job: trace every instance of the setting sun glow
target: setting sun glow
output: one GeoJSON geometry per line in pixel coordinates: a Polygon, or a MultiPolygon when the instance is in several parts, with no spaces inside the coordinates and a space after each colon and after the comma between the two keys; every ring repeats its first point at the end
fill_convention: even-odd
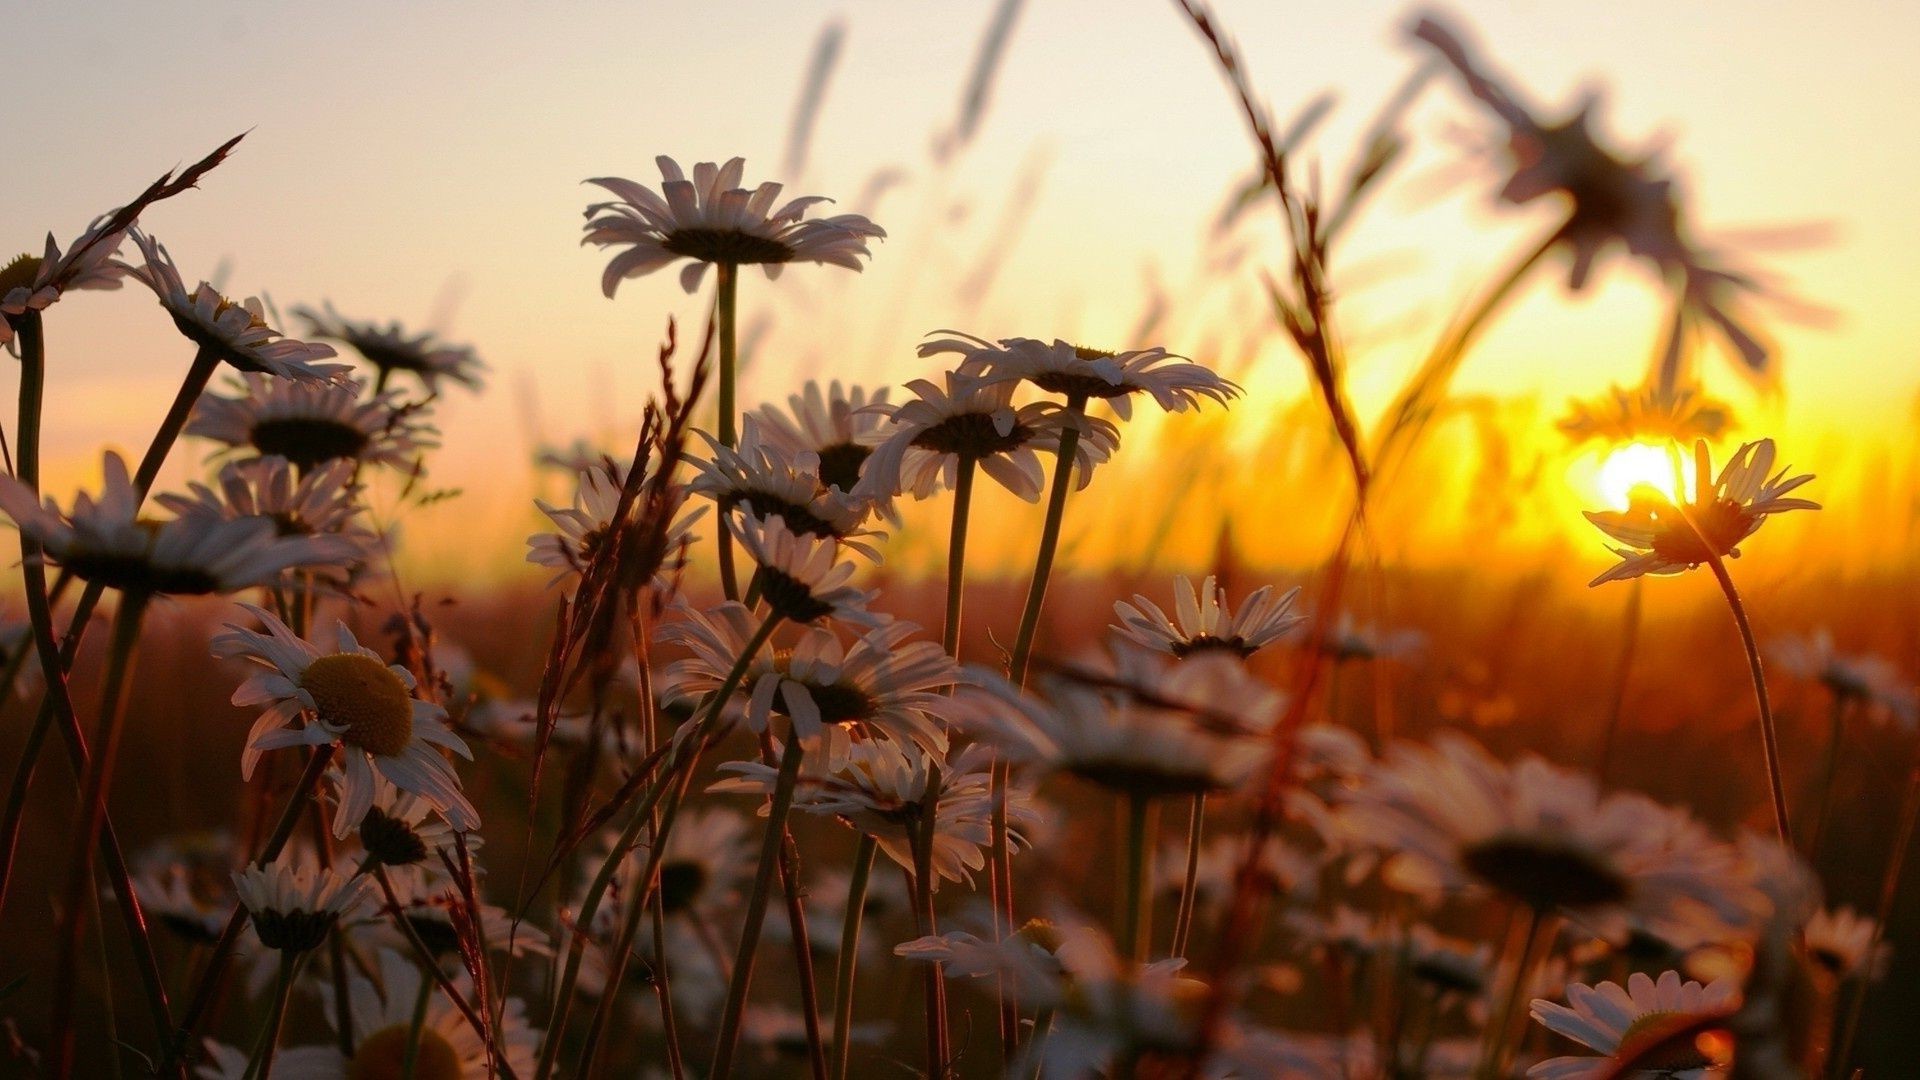
{"type": "Polygon", "coordinates": [[[1610,451],[1600,467],[1596,483],[1600,495],[1607,505],[1621,509],[1628,507],[1633,489],[1644,486],[1650,487],[1669,500],[1676,500],[1682,490],[1690,489],[1695,471],[1691,457],[1673,450],[1643,443],[1631,443],[1610,451]]]}

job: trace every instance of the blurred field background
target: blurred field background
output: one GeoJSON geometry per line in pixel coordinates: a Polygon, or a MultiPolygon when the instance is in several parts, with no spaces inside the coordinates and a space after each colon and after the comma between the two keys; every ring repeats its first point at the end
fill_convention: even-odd
{"type": "MultiPolygon", "coordinates": [[[[474,344],[493,369],[487,394],[442,399],[432,482],[463,494],[411,516],[401,529],[400,580],[504,696],[531,692],[556,597],[522,558],[536,495],[563,497],[564,479],[533,464],[546,446],[630,444],[664,315],[700,327],[707,312],[666,274],[628,284],[611,304],[596,289],[601,255],[572,246],[586,176],[648,173],[653,155],[748,159],[749,174],[834,193],[890,230],[867,273],[745,280],[742,320],[748,403],[780,397],[810,377],[894,384],[932,371],[911,349],[929,329],[1060,337],[1114,348],[1161,342],[1244,383],[1250,394],[1230,411],[1135,421],[1123,453],[1073,508],[1041,641],[1056,659],[1092,644],[1116,599],[1140,590],[1164,603],[1172,571],[1218,572],[1235,596],[1262,583],[1310,583],[1343,526],[1351,497],[1342,459],[1260,284],[1283,250],[1269,210],[1219,224],[1252,159],[1237,114],[1175,13],[1160,3],[874,3],[699,6],[335,5],[320,13],[219,5],[36,7],[7,15],[16,40],[36,45],[13,59],[0,233],[25,249],[48,222],[75,227],[154,166],[253,127],[216,186],[155,214],[177,255],[286,306],[330,299],[355,318],[401,318],[474,344]]],[[[1466,13],[1477,36],[1516,81],[1556,106],[1604,84],[1607,129],[1633,143],[1670,134],[1693,204],[1818,309],[1767,320],[1784,365],[1777,384],[1758,387],[1707,355],[1704,383],[1736,411],[1732,440],[1773,436],[1826,509],[1775,521],[1735,569],[1763,640],[1829,626],[1843,652],[1875,652],[1920,672],[1920,438],[1919,206],[1910,198],[1920,10],[1849,0],[1812,13],[1805,5],[1493,4],[1466,13]]],[[[1639,380],[1662,319],[1653,284],[1616,265],[1580,297],[1539,276],[1467,362],[1441,423],[1381,492],[1349,607],[1359,622],[1422,631],[1425,646],[1401,659],[1342,666],[1330,708],[1361,732],[1409,734],[1468,724],[1494,747],[1590,765],[1613,689],[1627,590],[1585,588],[1610,559],[1578,511],[1604,504],[1603,448],[1573,448],[1554,426],[1568,400],[1639,380]]],[[[1491,206],[1470,109],[1444,79],[1424,91],[1402,122],[1414,148],[1355,231],[1337,270],[1357,412],[1376,418],[1452,310],[1548,217],[1491,206]]],[[[1743,663],[1710,578],[1651,580],[1614,779],[1717,820],[1764,826],[1764,798],[1743,663]]],[[[140,668],[193,675],[139,682],[124,754],[149,765],[164,798],[114,809],[130,845],[234,819],[246,714],[225,704],[232,681],[199,661],[222,605],[168,604],[152,616],[140,668]]],[[[50,343],[48,490],[93,484],[99,445],[138,448],[188,357],[142,289],[70,299],[50,343]]],[[[1401,3],[1221,6],[1282,117],[1331,91],[1337,103],[1305,151],[1338,177],[1359,134],[1414,66],[1401,3]]],[[[1871,907],[1912,742],[1859,724],[1862,752],[1842,765],[1826,873],[1832,901],[1871,907]]],[[[980,612],[1016,607],[1040,512],[995,493],[971,556],[980,612]]],[[[1792,795],[1815,784],[1827,713],[1821,690],[1775,677],[1792,795]]],[[[909,515],[881,571],[897,611],[943,550],[944,513],[909,515]]],[[[1920,1008],[1920,904],[1898,909],[1881,1016],[1920,1008]]],[[[21,846],[27,867],[59,865],[65,802],[40,796],[21,846]]],[[[1920,1033],[1882,1022],[1863,1034],[1878,1074],[1897,1077],[1920,1056],[1920,1033]]],[[[505,767],[468,780],[483,807],[525,789],[505,767]]],[[[14,902],[34,926],[49,889],[29,872],[14,902]]],[[[16,751],[22,704],[0,714],[0,755],[16,751]]],[[[514,837],[488,839],[497,874],[511,872],[514,837]]],[[[200,473],[192,451],[176,455],[163,486],[200,473]]],[[[994,649],[984,617],[969,624],[974,656],[994,649]]],[[[44,943],[8,941],[9,968],[44,943]]],[[[937,580],[917,618],[938,621],[937,580]]],[[[79,708],[96,682],[83,658],[79,708]]]]}

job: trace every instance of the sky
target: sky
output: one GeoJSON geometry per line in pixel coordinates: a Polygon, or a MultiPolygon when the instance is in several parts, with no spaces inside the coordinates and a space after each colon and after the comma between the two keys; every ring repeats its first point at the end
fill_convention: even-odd
{"type": "MultiPolygon", "coordinates": [[[[755,2],[726,4],[599,3],[61,4],[25,5],[7,14],[8,152],[0,161],[0,246],[35,251],[49,229],[63,241],[163,171],[247,130],[242,147],[201,186],[146,216],[186,273],[290,307],[329,299],[354,318],[399,319],[473,344],[493,368],[488,393],[445,400],[434,480],[467,493],[413,526],[413,553],[447,576],[502,574],[533,525],[531,447],[583,436],[624,447],[653,379],[653,351],[669,314],[697,329],[706,310],[666,273],[599,294],[600,253],[577,245],[588,176],[617,175],[656,183],[655,154],[690,162],[745,156],[749,184],[769,177],[870,214],[890,231],[866,273],[800,266],[776,283],[745,276],[743,325],[771,327],[749,348],[748,401],[783,395],[811,376],[894,383],[932,372],[911,350],[922,334],[940,328],[1123,344],[1156,293],[1173,312],[1159,327],[1172,351],[1221,356],[1250,387],[1245,431],[1305,385],[1257,297],[1259,256],[1229,283],[1206,279],[1204,237],[1227,189],[1253,162],[1239,113],[1200,43],[1169,4],[1136,0],[1032,0],[1019,14],[977,136],[943,169],[930,148],[951,127],[994,2],[755,2]],[[844,36],[804,162],[784,172],[795,102],[822,29],[831,25],[844,36]],[[870,206],[859,202],[873,176],[893,169],[902,181],[870,206]]],[[[1585,88],[1603,88],[1605,129],[1628,146],[1665,144],[1701,224],[1731,237],[1756,227],[1822,234],[1818,245],[1759,247],[1753,256],[1830,314],[1810,324],[1773,321],[1785,369],[1779,392],[1757,397],[1718,360],[1705,365],[1709,388],[1735,401],[1750,430],[1797,440],[1802,460],[1907,446],[1920,376],[1920,312],[1908,289],[1920,276],[1920,143],[1910,137],[1920,86],[1920,7],[1871,2],[1483,3],[1448,13],[1542,107],[1567,108],[1585,88]]],[[[1552,211],[1495,207],[1493,172],[1470,154],[1486,130],[1455,83],[1441,79],[1406,120],[1418,148],[1366,216],[1337,268],[1353,354],[1352,389],[1364,415],[1383,406],[1448,313],[1544,226],[1552,211]]],[[[49,487],[58,490],[96,477],[100,446],[141,447],[192,354],[143,289],[70,297],[49,318],[49,487]]],[[[1306,151],[1335,176],[1370,117],[1423,56],[1405,37],[1415,9],[1403,3],[1284,4],[1223,0],[1216,13],[1243,46],[1253,78],[1280,117],[1331,91],[1337,108],[1306,151]]],[[[1537,399],[1545,426],[1564,399],[1638,379],[1653,343],[1658,299],[1630,267],[1614,266],[1600,287],[1569,298],[1557,274],[1538,277],[1461,373],[1460,392],[1537,399]]],[[[1263,220],[1247,234],[1277,253],[1279,231],[1263,220]]],[[[174,460],[176,480],[201,470],[197,449],[174,460]]]]}

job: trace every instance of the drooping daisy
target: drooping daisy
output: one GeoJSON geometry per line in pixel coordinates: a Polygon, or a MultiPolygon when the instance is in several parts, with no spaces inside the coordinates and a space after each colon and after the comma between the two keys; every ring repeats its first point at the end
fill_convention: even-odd
{"type": "Polygon", "coordinates": [[[274,581],[282,571],[297,568],[322,569],[346,564],[358,555],[358,546],[337,536],[279,536],[272,524],[262,519],[222,520],[192,514],[162,521],[140,518],[139,498],[123,459],[109,451],[104,459],[104,483],[97,499],[84,492],[75,495],[71,511],[63,512],[51,497],[42,508],[31,489],[10,477],[0,477],[0,509],[43,546],[47,558],[83,579],[130,593],[196,595],[233,592],[274,581]]]}
{"type": "Polygon", "coordinates": [[[1840,653],[1835,647],[1831,632],[1824,626],[1806,637],[1783,636],[1774,643],[1773,654],[1780,668],[1795,677],[1820,683],[1836,698],[1845,702],[1862,704],[1897,720],[1902,728],[1910,731],[1920,720],[1920,703],[1911,684],[1891,661],[1875,654],[1849,655],[1840,653]]]}
{"type": "Polygon", "coordinates": [[[690,181],[671,157],[656,157],[663,179],[659,193],[629,179],[597,178],[587,181],[610,191],[617,200],[589,205],[583,243],[623,249],[609,261],[603,275],[603,293],[611,299],[622,280],[644,276],[683,258],[694,260],[679,275],[684,290],[694,292],[708,264],[761,265],[769,278],[776,278],[787,262],[809,262],[862,270],[861,258],[870,256],[867,241],[887,235],[881,228],[856,213],[805,221],[804,216],[813,205],[831,200],[816,196],[796,198],[774,210],[782,185],[766,181],[750,191],[741,187],[745,160],[735,157],[722,166],[707,161],[696,164],[690,181]]]}
{"type": "Polygon", "coordinates": [[[281,457],[269,456],[225,463],[217,476],[217,489],[197,482],[189,482],[189,494],[160,493],[155,500],[181,517],[200,515],[216,520],[262,519],[271,522],[280,537],[334,535],[356,546],[364,557],[377,545],[373,534],[356,523],[361,511],[352,463],[341,459],[297,477],[291,463],[281,457]]]}
{"type": "Polygon", "coordinates": [[[1807,922],[1803,930],[1807,956],[1837,979],[1846,979],[1864,972],[1877,978],[1879,964],[1889,950],[1878,942],[1878,924],[1874,919],[1845,906],[1839,908],[1818,910],[1807,922]]]}
{"type": "Polygon", "coordinates": [[[383,327],[373,322],[355,322],[344,317],[328,302],[318,311],[311,308],[294,308],[294,314],[307,321],[310,334],[347,344],[377,369],[382,385],[397,371],[417,377],[429,394],[436,393],[443,378],[477,390],[480,386],[480,376],[488,369],[470,346],[440,342],[432,331],[410,334],[396,320],[383,327]]]}
{"type": "Polygon", "coordinates": [[[798,467],[814,471],[822,485],[850,495],[887,419],[884,412],[890,388],[882,387],[870,393],[860,386],[845,386],[835,379],[824,390],[818,381],[809,380],[800,393],[789,395],[785,410],[769,402],[755,411],[767,442],[798,467]]]}
{"type": "Polygon", "coordinates": [[[412,467],[420,451],[438,446],[438,436],[419,405],[402,405],[394,393],[362,397],[366,384],[352,378],[322,383],[299,383],[248,373],[234,398],[209,393],[199,400],[185,432],[220,442],[231,448],[282,457],[304,471],[341,460],[404,469],[412,467]]]}
{"type": "Polygon", "coordinates": [[[1816,510],[1820,504],[1787,495],[1814,478],[1807,473],[1789,478],[1787,466],[1775,471],[1776,449],[1771,438],[1741,446],[1713,481],[1709,451],[1704,441],[1695,443],[1695,489],[1683,506],[1641,493],[1643,497],[1627,511],[1586,512],[1586,517],[1603,532],[1624,546],[1612,549],[1622,560],[1592,581],[1593,585],[1651,574],[1675,574],[1717,558],[1738,557],[1737,545],[1758,530],[1770,515],[1795,510],[1816,510]]]}
{"type": "MultiPolygon", "coordinates": [[[[494,1042],[503,1060],[493,1064],[485,1040],[443,992],[422,993],[424,976],[413,962],[392,951],[380,951],[378,985],[353,970],[347,974],[348,1006],[355,1042],[350,1058],[335,1046],[298,1048],[276,1054],[274,1075],[289,1080],[351,1080],[411,1076],[418,1080],[488,1080],[510,1069],[515,1076],[532,1076],[536,1070],[541,1033],[530,1024],[523,1001],[510,997],[499,1007],[494,1042]]],[[[331,985],[320,988],[329,1023],[339,1022],[331,985]]],[[[476,998],[465,971],[454,976],[457,988],[471,1004],[476,998]]]]}
{"type": "Polygon", "coordinates": [[[959,372],[996,382],[1025,381],[1046,392],[1061,395],[1071,402],[1106,401],[1121,420],[1130,419],[1133,395],[1147,393],[1166,412],[1183,412],[1209,399],[1224,404],[1241,393],[1240,387],[1202,366],[1177,357],[1160,347],[1118,352],[1073,345],[1057,339],[1051,342],[1022,338],[1009,338],[993,341],[954,331],[935,331],[942,336],[921,344],[918,351],[922,357],[955,352],[963,357],[959,372]]]}
{"type": "Polygon", "coordinates": [[[880,626],[890,617],[866,608],[877,594],[848,584],[855,571],[854,563],[837,560],[838,545],[835,541],[805,534],[796,535],[780,517],[763,519],[744,513],[728,519],[728,528],[757,566],[762,597],[773,612],[794,623],[813,623],[828,618],[857,625],[880,626]]]}
{"type": "MultiPolygon", "coordinates": [[[[1568,988],[1568,1006],[1537,998],[1532,1004],[1531,1016],[1546,1028],[1598,1052],[1601,1056],[1561,1056],[1542,1061],[1528,1069],[1529,1080],[1595,1080],[1616,1075],[1616,1067],[1648,1048],[1670,1025],[1688,1018],[1730,1017],[1739,1004],[1738,986],[1732,979],[1721,979],[1707,985],[1683,980],[1678,972],[1666,971],[1656,980],[1643,973],[1633,973],[1624,988],[1608,981],[1592,986],[1576,983],[1568,988]]],[[[1657,1067],[1629,1074],[1638,1077],[1666,1077],[1675,1080],[1697,1080],[1725,1074],[1726,1061],[1707,1056],[1695,1045],[1660,1049],[1657,1067]]]]}
{"type": "Polygon", "coordinates": [[[1669,941],[1696,941],[1750,923],[1762,901],[1742,872],[1740,856],[1687,815],[1636,793],[1602,794],[1593,778],[1528,755],[1509,766],[1463,736],[1448,732],[1436,737],[1432,746],[1397,743],[1340,810],[1343,822],[1356,838],[1389,853],[1383,876],[1393,888],[1433,898],[1469,889],[1489,889],[1541,912],[1563,912],[1606,941],[1623,942],[1637,923],[1669,941]]]}
{"type": "MultiPolygon", "coordinates": [[[[577,473],[577,487],[571,507],[558,508],[536,499],[536,505],[554,524],[559,531],[529,536],[527,561],[556,569],[559,578],[583,572],[614,534],[614,518],[619,511],[627,467],[604,459],[577,473]]],[[[656,533],[655,524],[646,518],[644,499],[632,499],[620,528],[622,551],[636,559],[635,576],[640,569],[659,570],[659,565],[690,543],[692,526],[707,512],[704,505],[681,513],[684,489],[676,485],[668,487],[670,523],[659,534],[662,540],[656,548],[651,539],[656,533]]],[[[643,493],[655,483],[651,466],[641,479],[643,493]]]]}
{"type": "Polygon", "coordinates": [[[259,941],[268,948],[285,952],[304,952],[320,946],[342,916],[352,911],[365,896],[370,883],[364,875],[350,875],[287,855],[265,866],[252,865],[232,876],[240,902],[247,908],[259,941]]]}
{"type": "Polygon", "coordinates": [[[1023,692],[992,673],[981,671],[955,696],[954,725],[997,748],[1012,761],[1068,773],[1122,793],[1147,796],[1190,795],[1233,788],[1244,781],[1264,758],[1268,744],[1263,734],[1278,718],[1283,698],[1248,674],[1239,660],[1221,655],[1197,658],[1173,668],[1148,700],[1125,686],[1099,689],[1080,681],[1050,676],[1041,680],[1045,700],[1023,692]]]}
{"type": "Polygon", "coordinates": [[[365,819],[377,792],[376,775],[400,790],[425,798],[457,831],[472,831],[480,824],[477,812],[461,791],[459,777],[439,747],[471,759],[471,751],[446,726],[444,708],[413,697],[414,678],[404,666],[385,664],[378,654],[359,645],[350,630],[340,624],[333,650],[325,651],[299,637],[270,613],[250,605],[241,605],[265,627],[264,633],[232,624],[211,642],[215,657],[240,657],[262,668],[233,693],[234,705],[267,707],[253,726],[242,758],[243,776],[249,778],[262,753],[282,746],[339,744],[343,751],[341,796],[332,826],[339,837],[365,819]]]}
{"type": "Polygon", "coordinates": [[[1275,597],[1270,586],[1264,586],[1245,597],[1237,617],[1227,603],[1225,588],[1216,588],[1214,576],[1208,574],[1197,593],[1189,577],[1176,578],[1175,609],[1177,624],[1157,605],[1143,595],[1136,595],[1132,602],[1115,602],[1115,614],[1120,621],[1112,629],[1142,646],[1181,657],[1212,649],[1225,650],[1244,658],[1279,639],[1293,627],[1304,621],[1304,617],[1292,614],[1291,607],[1299,592],[1297,587],[1275,597]]]}
{"type": "Polygon", "coordinates": [[[157,241],[136,229],[129,233],[144,255],[143,267],[126,266],[129,272],[152,289],[182,335],[239,370],[301,381],[329,381],[351,369],[346,365],[319,362],[336,355],[332,347],[288,338],[266,323],[261,301],[251,297],[236,304],[203,281],[189,293],[170,255],[157,241]]]}
{"type": "Polygon", "coordinates": [[[730,447],[704,432],[697,432],[708,444],[709,457],[694,462],[696,471],[687,488],[714,501],[723,516],[737,509],[761,518],[779,517],[793,533],[831,539],[876,561],[880,556],[870,541],[885,536],[863,528],[867,510],[861,503],[823,484],[814,468],[799,463],[764,437],[765,430],[753,414],[744,417],[737,447],[730,447]]]}
{"type": "Polygon", "coordinates": [[[1015,408],[1011,401],[1018,386],[950,372],[944,376],[944,386],[918,379],[906,384],[915,397],[896,406],[873,406],[875,413],[884,410],[888,424],[874,434],[878,441],[854,489],[855,496],[885,508],[901,493],[921,500],[955,484],[960,463],[971,460],[1003,487],[1029,502],[1037,501],[1045,485],[1043,456],[1057,453],[1065,427],[1078,422],[1081,433],[1074,452],[1078,487],[1085,488],[1096,466],[1107,461],[1118,448],[1119,429],[1101,418],[1076,417],[1053,402],[1038,402],[1015,408]]]}
{"type": "Polygon", "coordinates": [[[1628,391],[1615,386],[1597,399],[1570,401],[1568,413],[1555,425],[1576,446],[1593,440],[1615,445],[1639,442],[1658,444],[1718,439],[1732,423],[1731,407],[1690,386],[1664,386],[1655,384],[1628,391]]]}
{"type": "Polygon", "coordinates": [[[42,256],[23,254],[0,267],[0,348],[9,345],[15,336],[14,322],[27,313],[45,311],[66,292],[78,290],[112,290],[120,288],[126,269],[114,260],[126,232],[125,228],[109,230],[114,214],[96,219],[63,254],[51,233],[47,235],[42,256]]]}

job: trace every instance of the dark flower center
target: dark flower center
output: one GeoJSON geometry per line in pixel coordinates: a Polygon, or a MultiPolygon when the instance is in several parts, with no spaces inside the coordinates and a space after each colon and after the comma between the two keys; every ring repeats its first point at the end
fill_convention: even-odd
{"type": "Polygon", "coordinates": [[[759,518],[778,517],[786,524],[790,532],[796,535],[807,534],[823,538],[836,539],[842,534],[832,523],[814,513],[810,507],[794,503],[766,492],[746,491],[729,494],[722,502],[723,511],[743,505],[759,518]]]}
{"type": "Polygon", "coordinates": [[[279,455],[304,471],[335,460],[357,457],[369,444],[370,437],[354,425],[331,419],[292,417],[258,421],[249,433],[250,442],[263,455],[279,455]]]}
{"type": "Polygon", "coordinates": [[[772,610],[788,620],[799,623],[812,623],[830,614],[834,609],[832,605],[815,598],[806,584],[775,568],[763,566],[758,572],[763,596],[772,610]]]}
{"type": "MultiPolygon", "coordinates": [[[[80,550],[72,552],[64,561],[65,568],[85,580],[128,593],[203,595],[218,591],[219,582],[211,573],[197,566],[161,566],[151,563],[145,555],[120,552],[101,552],[80,550]]],[[[158,523],[142,521],[142,526],[151,534],[160,528],[158,523]]]]}
{"type": "Polygon", "coordinates": [[[974,459],[1013,452],[1031,440],[1035,433],[1030,427],[1016,422],[1004,436],[998,431],[991,416],[983,413],[963,413],[945,419],[929,428],[914,438],[912,445],[938,453],[974,459]]]}
{"type": "Polygon", "coordinates": [[[1676,508],[1655,508],[1652,512],[1656,531],[1651,545],[1655,554],[1669,562],[1691,566],[1734,554],[1735,546],[1752,531],[1753,519],[1744,507],[1730,500],[1717,499],[1711,503],[1691,508],[1691,521],[1676,508]]]}
{"type": "Polygon", "coordinates": [[[708,875],[704,866],[694,860],[678,860],[663,863],[659,872],[658,892],[663,913],[672,914],[690,911],[707,883],[708,875]]]}
{"type": "Polygon", "coordinates": [[[433,370],[422,350],[397,344],[381,338],[349,335],[345,340],[371,363],[382,370],[397,370],[420,373],[427,373],[433,370]]]}
{"type": "MultiPolygon", "coordinates": [[[[806,682],[806,691],[819,711],[822,723],[828,725],[854,722],[868,718],[874,713],[875,701],[860,687],[843,682],[825,685],[806,682]]],[[[776,696],[773,710],[781,715],[789,715],[781,698],[776,696]]]]}
{"type": "Polygon", "coordinates": [[[1224,638],[1208,634],[1203,634],[1181,641],[1175,640],[1170,646],[1174,655],[1181,658],[1209,651],[1223,651],[1232,653],[1244,659],[1252,656],[1258,650],[1249,646],[1241,637],[1224,638]]]}
{"type": "Polygon", "coordinates": [[[1168,797],[1199,794],[1215,790],[1219,785],[1213,776],[1200,772],[1163,769],[1146,762],[1125,760],[1083,761],[1070,767],[1071,772],[1090,782],[1114,791],[1147,797],[1168,797]]]}
{"type": "Polygon", "coordinates": [[[1528,836],[1502,836],[1471,847],[1463,853],[1463,863],[1470,872],[1497,889],[1542,912],[1563,908],[1586,908],[1623,901],[1628,898],[1631,883],[1589,853],[1551,838],[1528,836]]]}
{"type": "Polygon", "coordinates": [[[269,948],[287,952],[306,952],[322,944],[337,921],[338,915],[334,912],[293,911],[284,913],[269,910],[254,913],[254,923],[261,942],[269,948]]]}
{"type": "Polygon", "coordinates": [[[375,807],[369,809],[360,826],[360,838],[368,854],[380,864],[391,866],[412,865],[425,860],[428,854],[426,845],[419,835],[404,821],[390,816],[375,807]]]}
{"type": "Polygon", "coordinates": [[[734,230],[703,228],[678,229],[666,236],[661,245],[670,252],[705,262],[732,264],[779,264],[791,261],[795,253],[791,247],[778,240],[734,230]]]}
{"type": "Polygon", "coordinates": [[[824,486],[849,492],[858,481],[863,464],[872,452],[872,448],[853,443],[841,443],[819,449],[819,479],[824,486]]]}
{"type": "Polygon", "coordinates": [[[43,263],[42,257],[23,253],[0,268],[0,297],[16,288],[31,289],[43,263]]]}

